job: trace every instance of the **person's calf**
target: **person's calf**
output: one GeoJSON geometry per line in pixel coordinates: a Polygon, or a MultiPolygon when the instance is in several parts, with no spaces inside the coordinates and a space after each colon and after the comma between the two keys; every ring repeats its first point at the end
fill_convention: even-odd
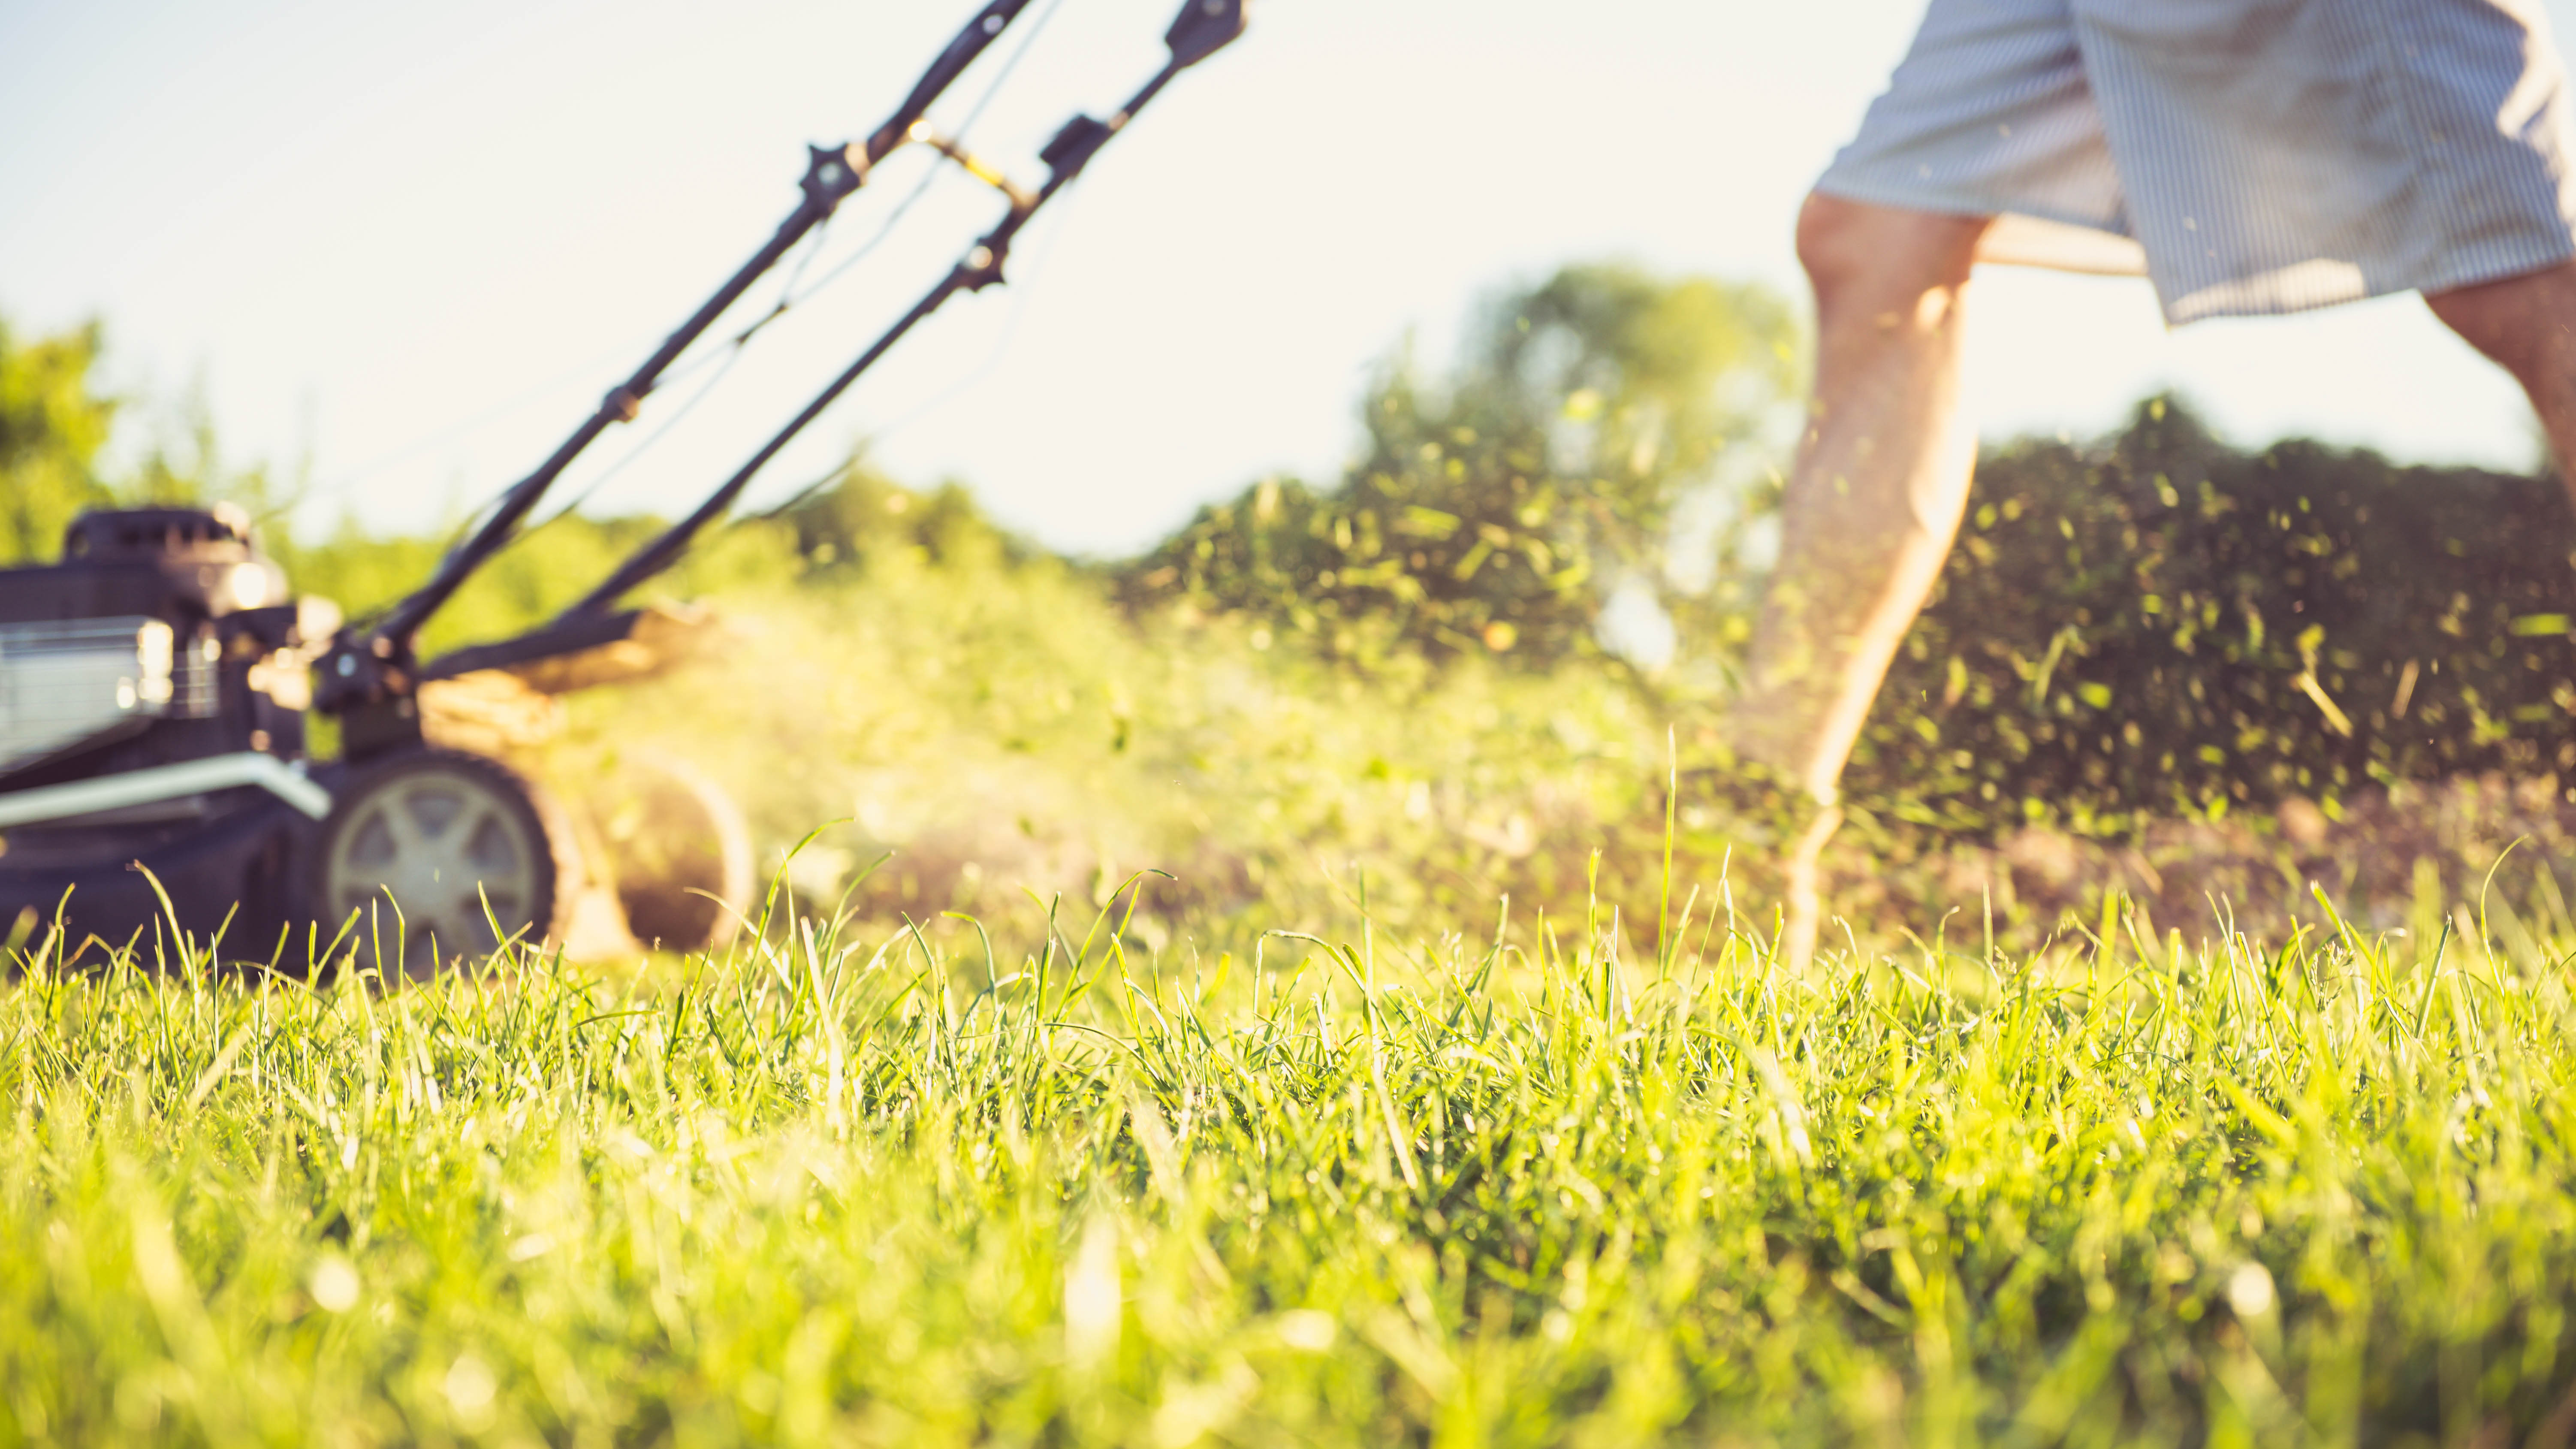
{"type": "MultiPolygon", "coordinates": [[[[2513,375],[2531,402],[2564,472],[2576,459],[2576,263],[2566,263],[2516,277],[2425,295],[2425,301],[2436,317],[2483,354],[2513,375]]],[[[2576,499],[2576,479],[2562,479],[2576,499]]]]}

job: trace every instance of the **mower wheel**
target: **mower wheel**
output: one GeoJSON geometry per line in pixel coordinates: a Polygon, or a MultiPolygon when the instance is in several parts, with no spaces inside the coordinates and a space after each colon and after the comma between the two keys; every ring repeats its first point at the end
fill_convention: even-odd
{"type": "Polygon", "coordinates": [[[684,760],[656,752],[638,752],[593,772],[577,798],[595,825],[598,851],[632,935],[641,942],[679,953],[720,948],[731,940],[753,902],[753,856],[749,826],[742,810],[712,778],[684,760]]]}
{"type": "Polygon", "coordinates": [[[364,769],[343,789],[315,844],[313,887],[316,913],[327,935],[355,918],[350,937],[365,957],[379,942],[390,958],[399,940],[401,970],[418,977],[467,957],[487,956],[509,940],[533,943],[555,935],[579,874],[572,835],[551,803],[518,774],[493,759],[457,751],[412,750],[364,769]]]}

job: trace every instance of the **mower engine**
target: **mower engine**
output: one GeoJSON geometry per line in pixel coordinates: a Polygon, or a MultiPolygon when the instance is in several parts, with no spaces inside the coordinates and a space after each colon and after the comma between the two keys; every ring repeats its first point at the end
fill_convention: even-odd
{"type": "Polygon", "coordinates": [[[174,655],[174,629],[165,621],[138,615],[94,619],[0,625],[0,772],[7,772],[140,729],[156,718],[205,718],[213,703],[210,668],[200,652],[174,655]]]}
{"type": "Polygon", "coordinates": [[[330,811],[331,795],[302,768],[306,649],[338,626],[327,600],[292,600],[282,568],[260,552],[247,518],[236,508],[119,509],[87,513],[71,524],[59,563],[0,570],[0,931],[19,936],[68,907],[82,920],[146,921],[173,911],[191,922],[244,905],[243,928],[265,930],[283,917],[297,835],[330,811]]]}

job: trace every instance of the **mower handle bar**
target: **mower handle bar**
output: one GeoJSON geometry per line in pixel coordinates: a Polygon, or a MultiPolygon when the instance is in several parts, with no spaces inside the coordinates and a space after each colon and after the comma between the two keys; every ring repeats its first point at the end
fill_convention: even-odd
{"type": "MultiPolygon", "coordinates": [[[[1080,114],[1064,125],[1040,153],[1050,176],[1034,193],[987,177],[1012,202],[1007,212],[938,283],[800,411],[694,511],[633,554],[594,589],[545,626],[550,630],[606,615],[624,594],[673,565],[700,532],[728,512],[762,468],[898,343],[913,328],[956,295],[1003,283],[1004,264],[1016,238],[1048,201],[1073,181],[1101,147],[1121,131],[1178,73],[1240,35],[1245,27],[1244,0],[1188,0],[1165,38],[1171,54],[1164,66],[1106,122],[1080,114]]],[[[976,170],[970,159],[957,155],[960,164],[976,170]]]]}
{"type": "Polygon", "coordinates": [[[427,582],[391,607],[367,631],[363,642],[344,635],[334,652],[344,648],[362,660],[410,659],[418,631],[508,539],[572,462],[612,425],[632,420],[671,364],[756,282],[859,187],[876,164],[911,139],[927,110],[1031,2],[1027,0],[989,0],[936,58],[893,114],[864,140],[835,148],[811,147],[799,202],[766,243],[717,289],[630,377],[607,393],[595,411],[538,467],[503,494],[471,534],[451,548],[427,582]]]}

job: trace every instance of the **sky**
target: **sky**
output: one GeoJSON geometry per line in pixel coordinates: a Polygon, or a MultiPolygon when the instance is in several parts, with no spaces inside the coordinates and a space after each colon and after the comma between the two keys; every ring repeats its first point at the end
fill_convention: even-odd
{"type": "MultiPolygon", "coordinates": [[[[298,527],[423,528],[452,520],[532,466],[792,209],[807,142],[839,143],[873,130],[972,7],[968,0],[451,0],[429,7],[299,0],[0,0],[0,312],[21,335],[100,320],[115,388],[143,400],[119,445],[133,451],[199,397],[231,459],[305,480],[298,527]]],[[[1567,261],[1613,258],[1799,290],[1789,231],[1797,204],[1905,48],[1920,0],[1254,0],[1250,33],[1170,88],[1022,240],[1009,287],[958,301],[910,339],[762,475],[751,501],[784,497],[861,444],[898,479],[964,479],[1003,521],[1059,549],[1112,554],[1151,542],[1203,503],[1277,472],[1330,481],[1353,450],[1361,390],[1400,351],[1437,367],[1481,301],[1567,261]]],[[[2102,432],[2150,391],[2177,389],[2239,443],[2298,433],[2377,447],[2403,459],[2528,466],[2537,436],[2517,391],[2404,296],[2293,318],[2164,327],[2145,282],[1991,269],[1972,300],[1967,399],[1983,435],[2102,432]]],[[[934,159],[917,146],[890,160],[834,220],[803,276],[811,282],[882,235],[865,259],[769,330],[674,424],[707,368],[601,442],[565,482],[599,511],[680,510],[717,483],[932,282],[994,217],[998,199],[951,170],[885,231],[934,159]]],[[[1034,181],[1037,148],[1077,109],[1105,115],[1157,66],[1172,0],[1040,0],[932,114],[953,131],[1012,54],[1021,56],[967,135],[977,151],[1034,181]]],[[[2549,0],[2560,32],[2576,22],[2576,0],[2549,0]]]]}

